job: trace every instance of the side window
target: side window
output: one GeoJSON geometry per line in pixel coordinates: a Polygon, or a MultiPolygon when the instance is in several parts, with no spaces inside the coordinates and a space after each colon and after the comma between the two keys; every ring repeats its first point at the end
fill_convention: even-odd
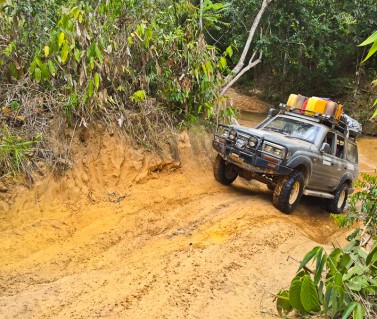
{"type": "Polygon", "coordinates": [[[346,153],[346,159],[351,162],[353,163],[357,163],[358,161],[357,146],[349,141],[348,142],[346,145],[347,152],[346,153]]]}
{"type": "Polygon", "coordinates": [[[338,135],[337,138],[336,151],[335,155],[340,158],[344,158],[345,148],[345,142],[344,137],[342,137],[338,135]]]}
{"type": "Polygon", "coordinates": [[[332,155],[334,154],[335,146],[335,134],[331,132],[328,132],[328,133],[325,138],[323,142],[326,143],[328,143],[330,146],[330,152],[327,153],[332,155]]]}

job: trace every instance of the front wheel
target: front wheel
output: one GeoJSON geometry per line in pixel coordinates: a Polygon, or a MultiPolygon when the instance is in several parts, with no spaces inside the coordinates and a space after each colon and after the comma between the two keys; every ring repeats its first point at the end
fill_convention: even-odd
{"type": "Polygon", "coordinates": [[[345,183],[341,185],[341,186],[334,194],[334,198],[329,200],[328,199],[327,207],[327,211],[334,214],[341,214],[344,210],[348,194],[348,185],[345,183]]]}
{"type": "Polygon", "coordinates": [[[238,174],[236,167],[232,164],[228,163],[218,154],[215,160],[214,167],[214,176],[216,180],[224,185],[229,185],[237,178],[238,174]]]}
{"type": "Polygon", "coordinates": [[[281,178],[276,185],[273,196],[273,202],[274,206],[283,212],[287,214],[291,213],[297,205],[301,198],[303,192],[304,184],[304,175],[300,172],[294,172],[287,176],[281,178]]]}

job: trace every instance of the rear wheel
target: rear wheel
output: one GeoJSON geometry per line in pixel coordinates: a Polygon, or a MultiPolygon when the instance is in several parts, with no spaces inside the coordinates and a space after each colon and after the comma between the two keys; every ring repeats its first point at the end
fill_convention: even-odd
{"type": "Polygon", "coordinates": [[[334,198],[329,200],[328,201],[327,208],[328,212],[335,214],[341,214],[344,210],[348,194],[348,187],[347,183],[343,183],[334,194],[334,198]]]}
{"type": "Polygon", "coordinates": [[[304,184],[304,175],[300,172],[294,172],[287,176],[281,178],[276,185],[273,196],[273,202],[274,206],[283,212],[287,214],[291,213],[297,205],[301,198],[303,192],[304,184]]]}
{"type": "Polygon", "coordinates": [[[237,178],[238,174],[236,168],[233,164],[229,163],[228,163],[218,154],[215,160],[214,167],[214,176],[216,180],[224,185],[229,185],[237,178]]]}

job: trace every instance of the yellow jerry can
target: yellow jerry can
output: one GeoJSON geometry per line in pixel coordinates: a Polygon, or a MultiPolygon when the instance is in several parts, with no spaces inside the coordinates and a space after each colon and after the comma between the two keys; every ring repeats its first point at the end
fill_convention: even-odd
{"type": "Polygon", "coordinates": [[[294,108],[296,104],[298,97],[298,95],[294,94],[290,94],[289,98],[286,105],[287,105],[287,109],[289,110],[290,108],[294,108]]]}
{"type": "Polygon", "coordinates": [[[315,97],[311,97],[310,99],[309,97],[308,103],[305,110],[305,114],[308,115],[314,116],[317,113],[324,114],[327,102],[328,101],[315,97]]]}
{"type": "Polygon", "coordinates": [[[314,115],[314,111],[316,103],[318,99],[313,97],[309,98],[309,99],[305,109],[305,113],[306,115],[310,115],[312,116],[314,115]]]}

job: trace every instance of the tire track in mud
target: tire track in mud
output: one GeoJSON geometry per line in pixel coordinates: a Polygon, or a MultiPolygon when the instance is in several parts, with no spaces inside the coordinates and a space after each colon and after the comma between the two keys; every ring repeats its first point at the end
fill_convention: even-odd
{"type": "MultiPolygon", "coordinates": [[[[298,265],[286,259],[289,255],[299,259],[317,243],[328,245],[342,236],[329,217],[316,202],[304,200],[292,215],[284,215],[272,206],[272,194],[265,186],[255,181],[247,182],[239,179],[229,187],[218,184],[213,177],[210,161],[212,152],[197,141],[196,151],[191,151],[186,137],[181,168],[171,172],[164,170],[143,183],[130,185],[128,181],[116,181],[116,194],[127,194],[123,201],[113,203],[106,200],[70,202],[71,207],[56,204],[41,212],[32,206],[21,212],[14,210],[15,218],[7,220],[8,227],[0,232],[3,239],[0,246],[0,318],[102,318],[270,318],[277,312],[270,293],[276,293],[280,288],[288,285],[298,265]]],[[[132,166],[133,178],[138,175],[134,168],[140,165],[127,161],[120,165],[126,172],[132,166]]],[[[104,198],[111,188],[96,191],[104,198]]],[[[111,162],[105,159],[102,168],[108,172],[105,163],[111,162]]],[[[108,147],[109,157],[112,150],[108,147]]]]}

